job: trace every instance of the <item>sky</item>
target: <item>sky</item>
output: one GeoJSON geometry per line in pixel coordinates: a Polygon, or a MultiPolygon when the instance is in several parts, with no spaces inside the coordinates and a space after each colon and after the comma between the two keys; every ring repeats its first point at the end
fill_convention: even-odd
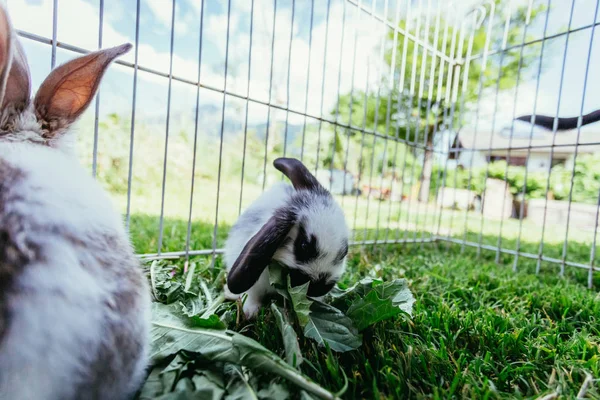
{"type": "MultiPolygon", "coordinates": [[[[518,86],[501,94],[498,100],[498,121],[509,121],[515,116],[533,113],[555,116],[558,110],[559,116],[577,116],[600,108],[600,76],[597,72],[600,68],[600,31],[596,30],[593,41],[591,40],[592,28],[580,30],[569,35],[567,47],[567,35],[561,35],[546,41],[544,45],[541,73],[537,81],[541,44],[529,47],[537,56],[529,71],[523,72],[518,86]],[[584,94],[584,83],[589,62],[589,70],[587,77],[587,89],[584,94]],[[561,75],[563,80],[561,89],[561,75]]],[[[592,0],[577,0],[573,3],[569,0],[552,1],[548,18],[546,38],[567,30],[572,9],[571,30],[575,30],[594,24],[594,17],[596,2],[592,0]]],[[[546,15],[544,14],[528,27],[528,34],[536,38],[543,38],[546,15]]],[[[492,114],[496,105],[495,94],[486,93],[482,101],[482,112],[492,114]]],[[[596,19],[597,24],[600,20],[600,11],[596,19]]],[[[543,1],[536,4],[547,2],[543,1]]]]}
{"type": "MultiPolygon", "coordinates": [[[[290,58],[291,1],[278,1],[275,25],[275,41],[272,45],[273,0],[256,0],[254,12],[250,96],[265,102],[269,101],[271,46],[274,47],[272,101],[286,106],[288,99],[291,108],[301,110],[305,108],[307,74],[310,74],[308,113],[320,115],[323,103],[327,112],[337,98],[337,79],[340,56],[341,31],[343,8],[341,1],[332,1],[328,34],[327,67],[323,75],[326,3],[315,0],[311,62],[310,72],[307,66],[310,30],[310,2],[298,0],[294,17],[294,41],[290,58]],[[290,89],[288,97],[287,83],[288,65],[290,65],[290,89]]],[[[167,0],[142,0],[140,14],[139,65],[166,73],[169,72],[172,2],[167,0]]],[[[225,75],[225,48],[227,33],[227,1],[211,0],[205,3],[203,25],[201,83],[223,90],[225,75]]],[[[178,0],[176,4],[173,61],[173,75],[197,82],[201,2],[197,0],[178,0]]],[[[98,1],[78,0],[58,0],[57,40],[86,49],[96,49],[98,45],[99,13],[98,1]]],[[[248,68],[248,51],[250,40],[250,0],[231,0],[231,9],[227,91],[246,96],[248,68]]],[[[102,45],[106,47],[128,42],[135,43],[136,2],[132,0],[123,1],[105,0],[104,5],[104,17],[102,45]]],[[[8,7],[17,29],[48,38],[52,38],[52,0],[8,0],[8,7]]],[[[138,108],[141,114],[150,116],[165,113],[168,79],[141,73],[138,84],[138,108]]],[[[357,53],[367,54],[371,47],[380,42],[381,25],[375,21],[359,20],[349,15],[345,27],[346,43],[341,62],[346,66],[352,64],[352,42],[349,37],[357,28],[358,32],[357,53]]],[[[108,112],[111,108],[117,111],[131,108],[132,69],[117,68],[123,76],[114,73],[108,76],[102,90],[111,93],[115,99],[103,99],[102,108],[108,112]]],[[[36,87],[50,70],[50,46],[23,39],[32,70],[33,86],[36,87]]],[[[194,86],[176,83],[173,88],[172,109],[195,108],[195,90],[194,86]]],[[[366,62],[356,62],[355,74],[358,88],[366,84],[366,62]]],[[[204,90],[201,96],[205,104],[221,104],[222,95],[204,90]]],[[[342,91],[348,91],[350,86],[350,73],[342,75],[342,91]]],[[[73,55],[59,49],[57,57],[59,62],[65,61],[73,55]]],[[[122,59],[133,63],[134,57],[133,50],[122,59]]]]}
{"type": "MultiPolygon", "coordinates": [[[[339,93],[375,88],[390,72],[381,66],[379,50],[385,30],[383,23],[362,13],[351,3],[340,0],[331,0],[328,19],[327,1],[315,0],[311,44],[311,0],[255,0],[252,39],[252,62],[248,63],[250,38],[251,0],[232,0],[229,18],[227,0],[206,0],[203,8],[201,0],[176,0],[172,65],[173,75],[194,82],[198,81],[217,90],[201,89],[200,108],[209,111],[200,116],[201,121],[219,121],[225,83],[227,91],[245,96],[248,89],[250,97],[314,115],[328,114],[335,106],[339,93]],[[229,27],[227,74],[225,74],[226,40],[229,27]],[[201,49],[199,58],[201,14],[203,10],[201,49]],[[251,68],[250,87],[247,80],[249,64],[251,68]]],[[[592,29],[585,29],[570,35],[562,88],[559,93],[565,35],[547,41],[538,90],[534,72],[524,73],[518,88],[503,93],[496,99],[493,93],[483,93],[480,107],[483,120],[495,113],[503,124],[514,116],[532,112],[535,106],[538,113],[555,115],[559,96],[561,100],[559,114],[566,116],[578,115],[582,108],[583,86],[592,29]]],[[[169,0],[141,0],[139,38],[139,65],[168,74],[171,60],[170,46],[173,2],[169,0]]],[[[58,0],[57,19],[57,41],[89,50],[99,48],[99,30],[100,0],[58,0]]],[[[103,0],[102,48],[127,42],[135,43],[136,0],[103,0]]],[[[136,118],[163,127],[167,111],[168,79],[140,71],[137,86],[136,118]]],[[[47,38],[52,38],[53,0],[7,0],[14,26],[19,30],[47,38]]],[[[100,113],[116,113],[130,117],[132,108],[133,69],[118,65],[111,68],[101,87],[100,113]]],[[[426,0],[379,0],[374,2],[378,16],[387,12],[389,24],[408,15],[410,1],[412,14],[434,15],[439,6],[447,16],[448,9],[455,13],[458,21],[475,2],[448,5],[446,1],[426,0]]],[[[51,69],[51,46],[22,38],[31,69],[34,89],[38,86],[51,69]]],[[[597,31],[592,45],[586,96],[583,105],[584,113],[600,107],[600,35],[597,31]]],[[[171,97],[171,118],[192,118],[196,103],[196,86],[173,81],[171,97]]],[[[547,36],[566,30],[571,9],[571,0],[553,0],[548,22],[547,36]]],[[[575,29],[594,23],[595,0],[576,0],[571,27],[575,29]]],[[[244,100],[228,98],[225,117],[242,127],[244,100]]],[[[265,123],[267,107],[250,103],[248,119],[251,124],[265,123]]],[[[543,16],[528,28],[531,35],[541,37],[545,20],[543,16]]],[[[61,64],[76,54],[58,48],[56,61],[61,64]]],[[[303,117],[289,114],[290,124],[302,124],[303,117]]],[[[274,111],[271,119],[285,120],[285,112],[274,111]]],[[[122,59],[133,63],[135,54],[132,50],[122,59]]],[[[363,7],[370,9],[372,1],[364,1],[363,7]]],[[[538,5],[548,0],[529,0],[538,5]]],[[[502,24],[493,35],[501,35],[502,24]]],[[[521,4],[527,0],[507,0],[521,4]]]]}

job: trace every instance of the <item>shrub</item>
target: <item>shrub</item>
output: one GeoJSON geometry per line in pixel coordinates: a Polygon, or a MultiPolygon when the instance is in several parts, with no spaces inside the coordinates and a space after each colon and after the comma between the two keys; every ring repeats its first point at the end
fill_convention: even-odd
{"type": "MultiPolygon", "coordinates": [[[[409,193],[413,184],[418,183],[422,170],[422,159],[416,158],[406,144],[363,139],[359,133],[351,132],[350,140],[345,136],[349,133],[340,131],[334,136],[334,130],[324,126],[319,136],[316,124],[306,128],[304,162],[312,170],[316,164],[318,147],[320,168],[330,168],[334,149],[334,168],[346,168],[361,179],[359,185],[368,183],[372,174],[375,187],[379,184],[379,176],[383,174],[382,184],[386,187],[390,186],[392,175],[397,179],[404,181],[403,190],[405,194],[409,193]]],[[[519,195],[525,190],[526,198],[544,198],[548,179],[548,173],[527,171],[523,166],[507,166],[506,161],[498,161],[477,169],[444,169],[436,163],[432,173],[430,191],[433,199],[441,186],[472,190],[481,195],[485,189],[485,177],[506,180],[513,195],[519,195]]],[[[126,194],[129,168],[130,119],[112,113],[100,122],[98,128],[97,177],[109,191],[118,194],[126,194]]],[[[162,127],[137,123],[134,147],[133,192],[142,195],[153,193],[161,187],[162,181],[164,154],[164,135],[162,127]]],[[[221,174],[224,180],[237,183],[241,177],[242,163],[245,162],[245,181],[255,185],[261,185],[263,180],[262,171],[264,164],[264,138],[260,137],[255,129],[249,129],[246,138],[246,158],[241,157],[244,144],[243,132],[227,136],[222,152],[221,174]]],[[[173,188],[182,188],[189,184],[193,155],[193,125],[180,124],[169,137],[169,164],[167,172],[167,179],[173,188]]],[[[600,190],[600,154],[583,154],[578,156],[573,177],[572,201],[577,202],[596,204],[600,190]]],[[[210,182],[216,182],[219,169],[219,140],[198,133],[196,176],[210,182]]],[[[552,169],[550,177],[550,189],[557,200],[568,200],[571,186],[571,167],[558,165],[552,169]]],[[[272,130],[267,151],[267,161],[283,154],[283,138],[284,126],[275,124],[272,130]]],[[[91,169],[94,136],[81,131],[77,138],[83,163],[91,169]]],[[[295,143],[288,143],[288,155],[300,157],[301,136],[297,136],[295,143]]],[[[90,114],[81,124],[84,128],[93,126],[93,119],[90,114]]],[[[274,179],[279,177],[278,172],[268,166],[266,175],[274,179]]]]}
{"type": "MultiPolygon", "coordinates": [[[[575,202],[581,202],[594,204],[598,202],[598,198],[600,190],[600,154],[586,154],[578,156],[575,166],[575,172],[573,178],[573,185],[572,200],[575,202]]],[[[571,186],[571,181],[572,169],[562,165],[558,165],[552,169],[550,178],[551,186],[556,199],[564,200],[568,199],[571,186]]]]}
{"type": "MultiPolygon", "coordinates": [[[[488,177],[502,180],[506,180],[513,195],[521,195],[525,186],[525,197],[531,199],[545,197],[548,180],[548,173],[528,171],[522,166],[511,166],[507,168],[506,161],[497,161],[489,164],[488,177]]],[[[586,154],[578,157],[573,182],[572,201],[577,202],[594,204],[598,202],[598,197],[600,190],[600,154],[586,154]]],[[[446,187],[469,189],[481,195],[485,188],[486,167],[473,169],[470,174],[468,169],[449,169],[444,173],[443,168],[438,166],[434,170],[432,178],[431,193],[435,194],[443,182],[446,187]]],[[[556,165],[551,172],[549,189],[557,200],[568,200],[569,192],[571,185],[571,169],[563,165],[556,165]]]]}

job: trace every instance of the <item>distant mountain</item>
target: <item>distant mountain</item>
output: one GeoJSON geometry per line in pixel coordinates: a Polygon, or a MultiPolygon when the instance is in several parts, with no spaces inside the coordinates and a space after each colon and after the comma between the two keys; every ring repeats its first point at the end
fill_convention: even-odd
{"type": "MultiPolygon", "coordinates": [[[[239,114],[235,114],[230,110],[226,110],[224,122],[222,119],[222,110],[220,106],[215,104],[207,104],[199,107],[198,120],[199,135],[217,139],[221,136],[221,129],[223,129],[223,137],[225,138],[241,134],[244,130],[245,118],[243,112],[239,114]]],[[[196,110],[195,107],[186,112],[172,110],[170,115],[171,127],[177,127],[176,129],[183,129],[191,135],[194,133],[194,124],[196,116],[196,110]]],[[[154,132],[163,132],[163,128],[166,123],[166,115],[144,115],[138,112],[137,121],[147,125],[155,126],[154,132]]],[[[287,129],[287,139],[289,145],[300,139],[304,128],[303,124],[288,124],[287,129]]],[[[263,140],[266,136],[267,125],[265,121],[260,123],[249,123],[247,128],[248,132],[254,132],[259,139],[263,140]]],[[[286,132],[285,123],[281,121],[273,121],[274,126],[271,133],[276,132],[279,137],[283,140],[283,136],[286,132]]]]}
{"type": "MultiPolygon", "coordinates": [[[[203,134],[210,137],[219,137],[221,133],[221,123],[222,111],[220,107],[213,105],[200,106],[198,117],[199,126],[203,134]]],[[[225,120],[223,124],[223,136],[237,135],[244,131],[245,119],[243,113],[232,118],[231,113],[228,109],[225,115],[225,120]]],[[[287,137],[288,143],[292,143],[302,135],[304,125],[287,124],[287,137]]],[[[262,123],[249,123],[247,128],[248,132],[254,132],[259,139],[266,138],[267,122],[262,123]]],[[[280,135],[284,135],[286,131],[285,123],[280,121],[271,121],[276,126],[275,131],[280,135]]],[[[195,118],[195,107],[192,111],[192,118],[195,118]]]]}
{"type": "MultiPolygon", "coordinates": [[[[297,138],[301,137],[303,130],[304,126],[300,125],[288,124],[287,129],[287,137],[288,143],[293,143],[297,138]]],[[[265,139],[267,124],[265,123],[260,123],[262,124],[250,125],[248,126],[256,131],[258,138],[265,139]]],[[[282,135],[286,134],[284,122],[276,122],[277,126],[277,130],[276,131],[282,135]]]]}

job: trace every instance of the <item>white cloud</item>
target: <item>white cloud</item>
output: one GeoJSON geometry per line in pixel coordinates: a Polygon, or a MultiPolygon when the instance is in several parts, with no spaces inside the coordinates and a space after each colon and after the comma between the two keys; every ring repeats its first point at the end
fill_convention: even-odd
{"type": "MultiPolygon", "coordinates": [[[[87,49],[95,49],[98,45],[98,26],[99,8],[81,0],[67,0],[59,3],[58,14],[58,40],[79,47],[87,49]]],[[[18,29],[45,37],[51,38],[52,26],[52,0],[43,0],[35,3],[30,3],[15,1],[9,2],[9,10],[14,26],[18,29]]],[[[105,20],[103,28],[103,41],[107,47],[129,41],[126,37],[114,30],[109,21],[105,20]]]]}
{"type": "MultiPolygon", "coordinates": [[[[60,7],[59,14],[65,23],[59,25],[60,32],[59,41],[90,50],[97,48],[97,28],[90,29],[90,21],[98,21],[98,8],[82,0],[70,0],[59,4],[69,4],[60,7]]],[[[13,23],[17,29],[43,36],[52,29],[52,19],[48,17],[48,10],[52,10],[52,0],[45,0],[32,4],[17,2],[11,2],[9,6],[13,23]]],[[[157,51],[150,43],[140,43],[138,50],[140,60],[152,60],[152,64],[144,66],[166,73],[169,69],[170,53],[157,51]]],[[[111,19],[105,19],[103,30],[103,47],[115,46],[127,42],[132,42],[132,38],[127,37],[115,30],[111,24],[111,19]]],[[[178,72],[184,79],[195,80],[197,76],[197,61],[174,54],[174,65],[178,66],[178,72]]],[[[123,61],[134,62],[134,52],[132,51],[122,57],[123,61]]],[[[156,77],[164,83],[165,78],[156,77]]],[[[167,3],[160,0],[161,3],[167,3]]]]}
{"type": "Polygon", "coordinates": [[[203,2],[203,0],[187,0],[186,2],[194,9],[198,12],[198,16],[201,9],[201,6],[203,2]]]}
{"type": "MultiPolygon", "coordinates": [[[[328,33],[327,55],[325,52],[325,41],[326,31],[325,20],[313,26],[312,43],[310,54],[310,71],[307,76],[307,64],[309,57],[309,35],[298,36],[298,19],[294,23],[295,34],[290,54],[291,9],[278,9],[275,25],[275,40],[273,45],[273,9],[272,2],[267,0],[255,0],[254,27],[252,49],[252,75],[251,96],[267,102],[271,76],[271,47],[274,46],[273,81],[273,101],[282,106],[286,104],[288,96],[287,89],[288,72],[290,76],[290,107],[304,112],[306,95],[306,81],[309,76],[309,93],[308,112],[313,115],[320,115],[322,103],[324,111],[327,115],[337,102],[339,68],[341,64],[342,72],[340,87],[341,94],[348,93],[352,87],[351,76],[352,65],[354,64],[354,90],[364,89],[367,84],[367,71],[370,70],[369,83],[371,88],[380,81],[379,69],[374,67],[380,60],[375,51],[385,33],[381,23],[363,14],[357,19],[354,7],[347,7],[346,21],[344,25],[344,41],[342,47],[342,5],[336,4],[331,6],[328,33]],[[357,38],[356,62],[353,63],[353,49],[355,34],[357,38]],[[325,91],[320,90],[325,79],[325,91]]],[[[230,41],[230,65],[237,65],[241,73],[229,82],[228,89],[244,93],[247,85],[247,61],[249,40],[230,41]]],[[[227,20],[225,15],[209,16],[208,23],[210,35],[225,47],[227,20]]],[[[233,27],[241,20],[246,20],[249,16],[239,17],[240,13],[237,8],[232,16],[233,27]]],[[[285,119],[285,112],[276,112],[276,118],[285,119]]]]}
{"type": "MultiPolygon", "coordinates": [[[[356,19],[355,7],[348,5],[342,47],[342,4],[335,3],[331,6],[328,36],[327,54],[325,54],[325,21],[314,22],[311,55],[308,113],[319,116],[321,109],[321,86],[324,79],[323,108],[327,114],[335,105],[338,94],[337,85],[339,73],[340,57],[342,69],[340,90],[342,94],[349,92],[352,86],[351,78],[354,38],[356,34],[357,42],[354,88],[360,90],[366,87],[368,70],[371,87],[379,82],[378,69],[374,67],[379,61],[376,49],[384,32],[381,23],[363,13],[356,19]],[[327,67],[323,73],[324,61],[327,67]]],[[[289,95],[291,108],[303,111],[306,94],[307,64],[309,56],[308,35],[299,36],[298,31],[298,20],[295,21],[295,34],[290,58],[289,54],[291,19],[291,9],[279,7],[277,11],[274,49],[273,82],[273,101],[284,106],[289,95]],[[288,66],[290,77],[290,94],[287,93],[288,66]]],[[[268,99],[270,79],[271,48],[273,35],[273,4],[271,0],[255,0],[252,66],[252,96],[264,101],[268,99]]],[[[87,49],[96,49],[98,44],[98,7],[83,0],[62,0],[59,4],[59,41],[87,49]]],[[[227,89],[245,95],[247,84],[247,64],[249,37],[240,26],[248,27],[250,1],[232,1],[230,53],[230,72],[227,89]]],[[[52,0],[42,0],[35,3],[27,3],[20,1],[9,1],[9,7],[15,26],[19,29],[50,38],[52,30],[52,0]]],[[[223,65],[227,22],[227,15],[223,13],[216,15],[205,15],[204,40],[210,42],[221,51],[221,58],[204,59],[202,70],[202,83],[212,86],[222,86],[223,65]]],[[[168,51],[159,51],[150,43],[140,43],[138,50],[141,65],[166,73],[169,69],[170,55],[168,51]]],[[[103,45],[107,47],[133,41],[133,26],[128,36],[116,30],[114,25],[120,14],[112,12],[106,12],[103,27],[103,45]]],[[[197,54],[175,53],[173,57],[174,74],[194,82],[198,75],[197,54]]],[[[171,24],[171,3],[164,0],[148,0],[147,4],[159,23],[165,27],[171,24]]],[[[159,76],[144,75],[145,79],[149,79],[160,85],[166,85],[167,80],[159,76]]],[[[177,12],[178,33],[189,17],[177,12]]],[[[186,0],[197,12],[201,5],[200,0],[186,0]]],[[[125,61],[134,62],[134,51],[122,57],[125,61]]],[[[285,112],[275,112],[272,118],[285,119],[285,112]]]]}
{"type": "Polygon", "coordinates": [[[156,19],[163,25],[170,28],[172,19],[172,2],[163,0],[145,0],[145,2],[151,10],[156,19]]]}
{"type": "MultiPolygon", "coordinates": [[[[148,5],[153,15],[160,24],[162,29],[166,29],[170,32],[171,28],[173,11],[172,2],[164,0],[145,0],[144,3],[148,5]]],[[[199,14],[193,13],[183,13],[181,4],[176,2],[175,17],[175,28],[177,33],[183,35],[187,34],[189,31],[191,20],[198,18],[199,14]]]]}

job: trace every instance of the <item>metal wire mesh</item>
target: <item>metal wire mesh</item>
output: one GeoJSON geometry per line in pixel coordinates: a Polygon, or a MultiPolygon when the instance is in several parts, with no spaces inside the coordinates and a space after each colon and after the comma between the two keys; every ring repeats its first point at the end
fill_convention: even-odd
{"type": "MultiPolygon", "coordinates": [[[[143,24],[145,0],[138,0],[131,10],[135,15],[133,60],[117,60],[117,64],[133,71],[124,211],[127,228],[134,231],[135,191],[140,184],[133,173],[145,155],[135,152],[143,120],[139,113],[141,73],[167,82],[163,143],[155,145],[162,153],[162,169],[158,179],[160,206],[157,212],[156,251],[141,254],[144,259],[209,255],[213,264],[222,249],[225,230],[256,195],[275,179],[282,179],[269,165],[277,155],[300,157],[337,196],[352,229],[352,245],[443,242],[495,252],[497,262],[504,255],[512,256],[515,271],[521,258],[537,260],[537,273],[544,263],[558,264],[563,275],[567,266],[588,269],[590,288],[594,280],[599,194],[591,200],[593,226],[580,241],[580,229],[571,219],[578,158],[593,151],[600,140],[580,140],[589,91],[588,80],[598,49],[595,36],[599,4],[594,4],[593,20],[574,25],[576,0],[569,1],[567,28],[555,28],[552,13],[565,11],[565,2],[543,1],[478,2],[468,5],[432,0],[326,0],[246,0],[244,7],[232,0],[218,2],[226,29],[218,50],[223,53],[222,81],[211,78],[206,59],[212,33],[206,22],[215,6],[210,2],[198,0],[193,19],[197,21],[197,73],[195,78],[174,72],[178,24],[184,23],[180,12],[186,1],[170,1],[168,68],[164,70],[139,61],[140,33],[149,28],[143,24]],[[172,99],[176,84],[193,90],[193,126],[188,133],[191,157],[185,197],[185,244],[165,252],[165,229],[175,229],[164,221],[170,212],[169,169],[174,161],[169,147],[174,135],[172,99]],[[574,35],[588,35],[576,43],[588,42],[578,121],[573,141],[561,142],[557,124],[563,110],[561,105],[568,54],[574,35]],[[556,229],[548,221],[555,153],[572,153],[568,195],[563,199],[566,215],[560,254],[547,253],[548,233],[556,229]],[[544,69],[549,60],[556,64],[561,64],[550,141],[538,143],[534,124],[542,94],[544,69]],[[543,174],[541,225],[525,216],[532,195],[528,187],[531,155],[545,152],[550,161],[543,174]],[[211,138],[203,134],[202,102],[217,95],[218,134],[211,138]],[[531,111],[530,130],[522,140],[514,140],[516,117],[531,111]],[[511,208],[511,215],[494,220],[486,212],[493,196],[500,196],[499,209],[511,208]],[[239,143],[231,141],[228,120],[231,109],[240,114],[239,143]],[[573,240],[589,248],[589,259],[569,258],[569,245],[573,240]],[[210,225],[210,244],[195,240],[197,219],[210,225]],[[522,185],[514,184],[511,174],[517,159],[525,159],[522,185]],[[214,146],[214,163],[208,165],[199,153],[209,140],[214,146]],[[266,71],[265,95],[258,95],[253,82],[266,71]],[[209,188],[198,176],[207,169],[217,169],[209,188]],[[489,180],[497,177],[504,182],[502,190],[490,195],[489,180]],[[471,146],[457,147],[468,125],[472,134],[471,146]],[[250,124],[257,109],[265,114],[263,128],[250,124]],[[240,20],[243,7],[248,29],[241,34],[235,24],[240,20]],[[502,153],[503,171],[497,172],[491,159],[502,153]],[[508,139],[495,144],[501,126],[510,132],[508,139]],[[521,109],[525,94],[532,100],[527,112],[521,109]],[[476,167],[474,155],[487,159],[485,165],[476,167]],[[508,109],[509,117],[502,122],[499,109],[508,109]],[[232,162],[239,162],[239,172],[231,173],[232,162]],[[242,35],[248,46],[242,49],[237,35],[242,35]],[[206,191],[214,191],[214,200],[207,201],[206,191]],[[481,200],[481,206],[473,210],[473,199],[481,200]],[[531,230],[540,230],[537,238],[529,235],[531,230]],[[461,164],[459,159],[467,154],[471,158],[461,164]],[[248,66],[246,71],[237,70],[240,63],[248,66]],[[301,46],[303,57],[294,59],[301,46]],[[262,144],[255,147],[256,136],[262,144]]],[[[20,29],[22,39],[51,46],[51,67],[56,66],[57,48],[78,54],[92,51],[59,38],[58,23],[61,1],[52,0],[52,37],[20,29]]],[[[92,173],[97,176],[100,127],[103,120],[101,96],[97,96],[94,113],[92,173]]],[[[102,47],[106,16],[104,0],[98,0],[98,47],[102,47]]]]}

